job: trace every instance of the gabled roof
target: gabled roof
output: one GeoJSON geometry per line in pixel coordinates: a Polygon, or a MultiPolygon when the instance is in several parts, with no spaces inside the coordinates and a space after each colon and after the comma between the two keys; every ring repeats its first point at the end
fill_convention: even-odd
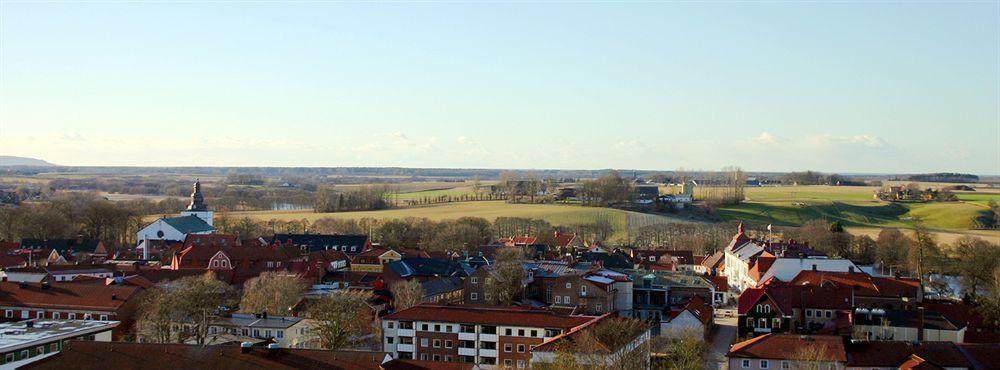
{"type": "Polygon", "coordinates": [[[888,277],[874,277],[862,272],[836,272],[803,270],[792,280],[787,283],[791,285],[828,285],[854,287],[856,295],[886,297],[916,297],[919,290],[919,280],[915,279],[892,278],[888,277]]]}
{"type": "Polygon", "coordinates": [[[11,282],[0,282],[0,305],[14,307],[79,309],[84,310],[101,310],[112,311],[116,310],[140,291],[139,287],[115,285],[110,286],[73,283],[51,283],[47,288],[37,283],[25,283],[21,285],[11,282]]]}
{"type": "Polygon", "coordinates": [[[290,241],[292,245],[300,247],[307,247],[309,251],[313,251],[329,249],[336,247],[353,247],[360,253],[368,242],[368,235],[354,234],[274,234],[268,244],[282,243],[286,244],[290,241]]]}
{"type": "Polygon", "coordinates": [[[567,247],[573,240],[577,238],[577,233],[563,233],[556,231],[554,234],[554,247],[567,247]]]}
{"type": "Polygon", "coordinates": [[[601,261],[603,268],[622,269],[629,269],[634,267],[632,259],[623,253],[617,252],[608,253],[592,252],[585,252],[580,255],[580,261],[592,262],[601,261]]]}
{"type": "Polygon", "coordinates": [[[404,258],[390,263],[384,267],[391,269],[403,278],[419,276],[427,277],[432,276],[444,277],[451,276],[466,276],[475,270],[456,261],[424,258],[404,258]]]}
{"type": "Polygon", "coordinates": [[[688,300],[688,301],[680,310],[672,311],[670,315],[671,319],[673,319],[681,313],[686,311],[691,313],[696,318],[704,324],[708,324],[713,318],[713,309],[705,303],[705,301],[699,296],[695,296],[688,300]]]}
{"type": "Polygon", "coordinates": [[[194,214],[186,216],[163,218],[161,220],[183,234],[187,234],[213,231],[216,229],[194,214]]]}
{"type": "Polygon", "coordinates": [[[845,344],[845,348],[848,359],[847,365],[853,367],[897,367],[902,368],[903,364],[908,363],[913,366],[923,362],[930,362],[937,366],[944,367],[956,367],[973,368],[970,362],[956,344],[949,342],[937,342],[927,341],[918,343],[902,341],[852,341],[845,344]]]}
{"type": "Polygon", "coordinates": [[[21,249],[51,249],[55,250],[59,253],[94,253],[101,241],[94,239],[29,239],[22,239],[21,244],[21,249]]]}
{"type": "Polygon", "coordinates": [[[847,360],[842,337],[833,335],[820,335],[810,336],[794,334],[778,334],[771,333],[738,343],[732,346],[726,357],[771,359],[782,360],[801,360],[846,362],[847,360]]]}
{"type": "Polygon", "coordinates": [[[200,246],[217,246],[221,247],[232,246],[237,246],[239,243],[236,235],[216,234],[187,234],[183,243],[183,247],[200,246]]]}
{"type": "Polygon", "coordinates": [[[538,310],[515,307],[508,308],[455,306],[421,304],[417,306],[388,315],[383,319],[390,320],[444,322],[474,324],[516,326],[569,329],[581,325],[595,318],[591,316],[570,316],[560,315],[548,310],[538,310]]]}

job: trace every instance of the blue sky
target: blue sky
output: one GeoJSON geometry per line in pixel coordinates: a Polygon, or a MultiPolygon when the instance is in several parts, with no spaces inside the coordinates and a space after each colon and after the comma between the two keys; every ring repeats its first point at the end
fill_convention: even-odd
{"type": "Polygon", "coordinates": [[[640,3],[356,2],[11,2],[0,0],[0,154],[37,157],[65,165],[405,166],[412,167],[712,169],[730,165],[761,171],[912,172],[953,171],[1000,175],[1000,11],[996,2],[939,3],[865,2],[640,3]]]}

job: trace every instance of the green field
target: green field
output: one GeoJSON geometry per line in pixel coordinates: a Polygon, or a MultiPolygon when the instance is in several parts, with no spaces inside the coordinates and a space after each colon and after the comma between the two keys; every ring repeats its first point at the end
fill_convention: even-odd
{"type": "Polygon", "coordinates": [[[473,202],[458,202],[375,211],[340,212],[336,213],[316,213],[309,211],[262,211],[232,212],[227,215],[238,217],[248,216],[260,220],[278,219],[283,220],[305,220],[314,221],[321,218],[360,219],[367,217],[378,219],[388,219],[414,217],[435,220],[454,219],[467,216],[484,218],[491,221],[499,217],[518,217],[543,219],[556,226],[565,226],[592,223],[599,219],[610,220],[615,231],[610,241],[622,241],[626,238],[627,218],[631,215],[645,224],[657,222],[685,222],[662,216],[648,215],[614,209],[568,205],[540,204],[512,204],[501,201],[477,201],[473,202]]]}
{"type": "Polygon", "coordinates": [[[974,228],[973,219],[984,210],[989,199],[1000,201],[1000,194],[987,194],[965,193],[959,194],[959,202],[900,203],[886,202],[873,199],[874,187],[796,186],[784,187],[764,187],[747,189],[747,201],[737,206],[721,208],[718,213],[725,219],[746,221],[763,224],[770,223],[778,225],[797,226],[814,219],[838,220],[846,226],[861,227],[911,227],[921,221],[929,228],[943,230],[966,230],[974,228]]]}

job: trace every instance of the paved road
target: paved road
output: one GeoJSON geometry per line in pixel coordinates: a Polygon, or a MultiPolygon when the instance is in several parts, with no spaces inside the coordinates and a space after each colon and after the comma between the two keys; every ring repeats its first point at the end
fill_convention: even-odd
{"type": "Polygon", "coordinates": [[[726,318],[716,317],[716,328],[710,344],[710,350],[707,357],[708,364],[705,368],[712,369],[726,370],[725,365],[725,356],[729,348],[736,336],[736,318],[732,317],[726,318]]]}

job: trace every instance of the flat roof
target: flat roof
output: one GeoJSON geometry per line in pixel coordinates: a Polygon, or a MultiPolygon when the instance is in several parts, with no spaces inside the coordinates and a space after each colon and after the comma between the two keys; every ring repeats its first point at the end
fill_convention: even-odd
{"type": "Polygon", "coordinates": [[[106,331],[110,331],[119,325],[120,321],[82,320],[60,320],[43,319],[39,320],[27,320],[16,322],[0,323],[0,352],[4,352],[37,345],[43,343],[106,331]],[[30,322],[32,327],[26,326],[30,322]]]}

